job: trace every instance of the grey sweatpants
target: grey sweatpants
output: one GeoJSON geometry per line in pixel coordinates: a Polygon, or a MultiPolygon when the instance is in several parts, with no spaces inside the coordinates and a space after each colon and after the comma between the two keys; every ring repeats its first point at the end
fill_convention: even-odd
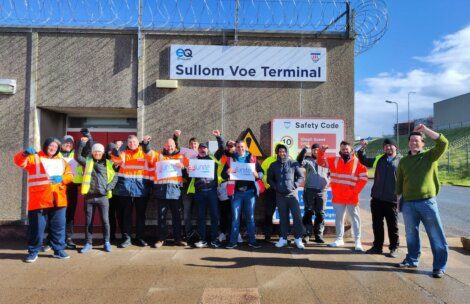
{"type": "Polygon", "coordinates": [[[294,229],[294,238],[300,238],[304,233],[304,227],[302,223],[302,219],[298,200],[295,194],[284,194],[276,193],[276,203],[279,211],[280,223],[280,237],[287,239],[290,224],[289,215],[289,211],[292,213],[294,229]]]}
{"type": "Polygon", "coordinates": [[[336,238],[338,240],[343,240],[344,232],[344,222],[346,211],[347,211],[351,218],[354,237],[357,242],[361,239],[361,222],[360,217],[359,206],[351,204],[339,204],[333,203],[335,214],[336,238]]]}

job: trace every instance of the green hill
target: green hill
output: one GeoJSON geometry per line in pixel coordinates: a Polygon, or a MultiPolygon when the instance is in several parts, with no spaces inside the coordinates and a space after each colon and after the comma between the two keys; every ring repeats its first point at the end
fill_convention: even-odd
{"type": "MultiPolygon", "coordinates": [[[[443,183],[466,186],[470,186],[470,166],[469,162],[470,152],[470,127],[466,127],[462,128],[445,130],[439,130],[439,132],[443,133],[449,141],[449,150],[439,161],[439,171],[440,179],[443,183]]],[[[383,152],[382,144],[384,138],[380,138],[369,142],[367,150],[367,155],[370,157],[379,154],[383,152]]],[[[399,136],[399,149],[402,154],[406,154],[408,151],[407,142],[408,144],[408,135],[399,136]]],[[[434,146],[434,142],[429,139],[425,139],[426,147],[430,148],[434,146]]],[[[369,173],[373,174],[373,171],[369,173]]]]}

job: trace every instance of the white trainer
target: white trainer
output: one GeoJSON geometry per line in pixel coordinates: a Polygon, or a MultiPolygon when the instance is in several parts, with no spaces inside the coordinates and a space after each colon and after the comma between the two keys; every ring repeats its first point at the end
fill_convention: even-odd
{"type": "Polygon", "coordinates": [[[239,232],[237,242],[239,243],[243,243],[243,239],[240,233],[239,232]]]}
{"type": "Polygon", "coordinates": [[[341,239],[336,239],[335,241],[327,245],[330,247],[339,247],[344,246],[344,241],[341,239]]]}
{"type": "Polygon", "coordinates": [[[287,246],[288,243],[287,240],[281,237],[280,237],[278,242],[275,243],[275,245],[277,248],[281,248],[287,246]]]}
{"type": "Polygon", "coordinates": [[[305,249],[305,245],[303,243],[301,238],[298,238],[294,240],[294,242],[297,248],[300,249],[305,249]]]}
{"type": "Polygon", "coordinates": [[[226,235],[224,233],[220,233],[218,237],[219,242],[222,242],[226,240],[226,235]]]}
{"type": "Polygon", "coordinates": [[[354,250],[357,251],[363,252],[364,250],[363,248],[360,240],[358,240],[355,242],[355,246],[354,250]]]}

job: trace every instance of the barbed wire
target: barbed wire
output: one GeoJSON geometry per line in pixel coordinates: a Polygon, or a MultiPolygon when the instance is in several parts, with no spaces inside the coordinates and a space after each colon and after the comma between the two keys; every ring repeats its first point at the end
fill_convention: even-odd
{"type": "MultiPolygon", "coordinates": [[[[382,0],[237,0],[142,0],[142,29],[149,30],[165,29],[170,30],[212,30],[235,29],[239,31],[298,31],[328,33],[334,32],[345,33],[351,29],[355,34],[355,51],[357,55],[370,48],[382,38],[388,27],[388,15],[386,3],[382,0]],[[350,15],[348,10],[349,5],[354,13],[350,15]]],[[[55,27],[67,27],[132,28],[138,26],[139,16],[139,0],[0,0],[0,26],[55,27]]]]}

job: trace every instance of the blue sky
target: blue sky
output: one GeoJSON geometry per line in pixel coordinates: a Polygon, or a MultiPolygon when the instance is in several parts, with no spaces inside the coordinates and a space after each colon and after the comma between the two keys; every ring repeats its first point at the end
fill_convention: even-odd
{"type": "Polygon", "coordinates": [[[355,74],[356,93],[355,130],[356,136],[366,137],[393,133],[393,124],[396,118],[394,105],[385,104],[384,100],[388,99],[399,102],[399,121],[407,121],[407,92],[414,91],[418,93],[410,96],[411,118],[418,118],[432,115],[432,103],[470,91],[470,0],[435,1],[427,1],[396,0],[387,2],[389,14],[389,28],[384,37],[370,50],[356,57],[355,74]]]}

